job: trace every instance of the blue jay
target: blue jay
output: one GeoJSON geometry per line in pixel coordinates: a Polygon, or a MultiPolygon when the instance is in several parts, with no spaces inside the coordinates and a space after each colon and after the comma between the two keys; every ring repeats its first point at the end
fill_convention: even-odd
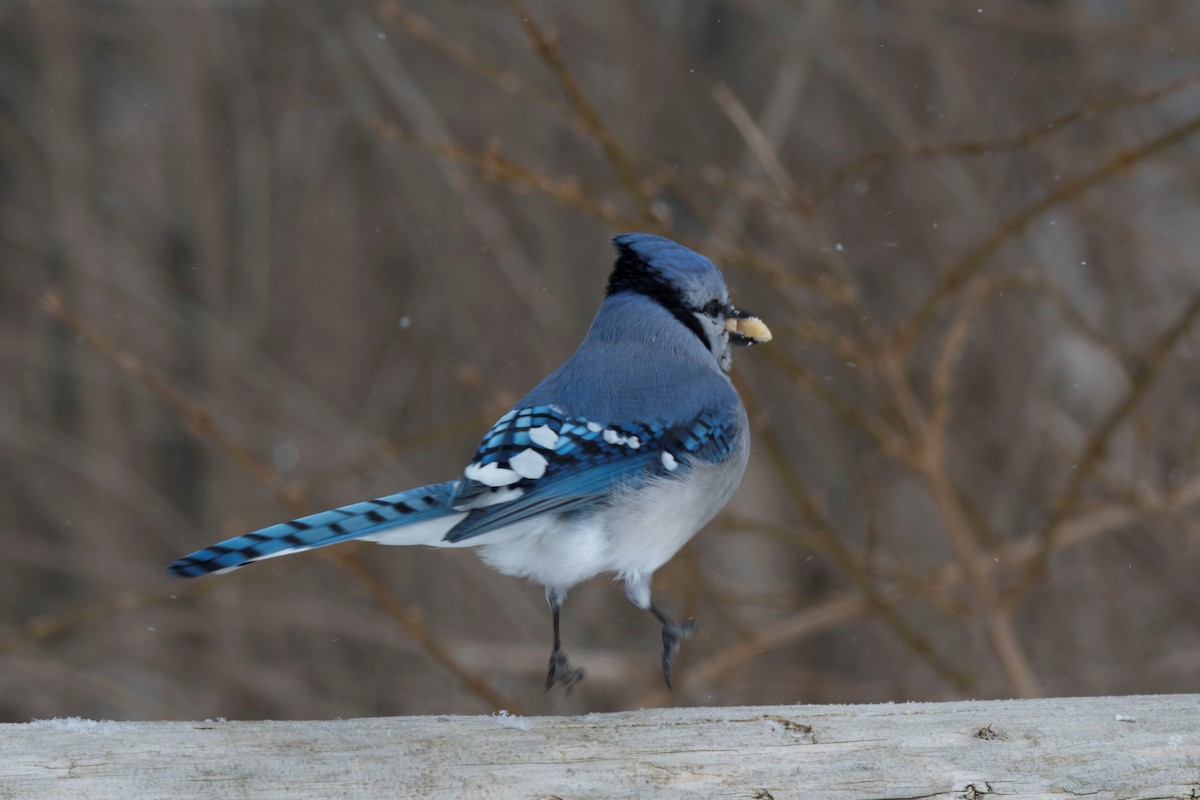
{"type": "Polygon", "coordinates": [[[667,687],[679,643],[696,632],[695,622],[679,623],[666,616],[651,600],[651,576],[725,505],[742,479],[750,448],[746,411],[727,374],[731,366],[731,346],[766,342],[772,337],[764,322],[730,304],[723,276],[710,260],[668,239],[641,233],[617,236],[613,241],[618,255],[603,302],[579,349],[493,425],[459,478],[285,522],[215,544],[172,562],[167,572],[184,578],[229,571],[252,562],[358,538],[383,544],[478,548],[483,560],[503,574],[524,577],[543,585],[553,620],[553,646],[546,683],[547,690],[561,682],[568,690],[584,676],[562,652],[559,629],[560,608],[570,588],[602,572],[622,577],[629,600],[653,614],[662,626],[662,668],[667,687]]]}

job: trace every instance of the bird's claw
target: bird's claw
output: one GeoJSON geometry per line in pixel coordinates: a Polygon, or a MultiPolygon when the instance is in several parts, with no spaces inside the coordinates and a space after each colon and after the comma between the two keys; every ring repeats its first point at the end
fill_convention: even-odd
{"type": "Polygon", "coordinates": [[[574,686],[584,679],[585,672],[580,668],[572,668],[566,655],[561,650],[554,650],[551,655],[549,661],[549,666],[546,683],[546,691],[550,690],[556,683],[562,683],[567,694],[571,692],[574,686]]]}
{"type": "Polygon", "coordinates": [[[668,620],[663,623],[662,634],[663,646],[664,648],[662,662],[664,680],[668,689],[673,689],[671,682],[670,673],[681,642],[692,637],[699,629],[699,623],[693,619],[682,623],[668,620]]]}

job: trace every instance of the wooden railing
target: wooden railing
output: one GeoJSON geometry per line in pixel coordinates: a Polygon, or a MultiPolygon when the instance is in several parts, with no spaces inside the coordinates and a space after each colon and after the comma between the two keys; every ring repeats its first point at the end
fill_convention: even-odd
{"type": "Polygon", "coordinates": [[[311,722],[108,722],[66,719],[0,725],[0,797],[106,800],[153,798],[338,798],[342,797],[555,798],[819,798],[1200,798],[1200,695],[1146,696],[844,706],[785,706],[648,710],[577,717],[452,716],[361,719],[311,722]]]}

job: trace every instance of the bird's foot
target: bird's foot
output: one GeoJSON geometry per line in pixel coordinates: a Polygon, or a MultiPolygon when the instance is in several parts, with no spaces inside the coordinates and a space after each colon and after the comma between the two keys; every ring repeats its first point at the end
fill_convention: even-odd
{"type": "Polygon", "coordinates": [[[662,621],[663,625],[662,629],[663,653],[662,663],[664,680],[668,689],[672,689],[670,673],[681,642],[692,637],[699,629],[699,623],[693,619],[682,623],[671,620],[664,617],[662,621]]]}
{"type": "Polygon", "coordinates": [[[554,650],[550,656],[548,673],[546,683],[546,691],[550,690],[556,683],[562,683],[568,695],[576,684],[584,679],[584,671],[580,668],[572,668],[566,655],[560,650],[554,650]]]}

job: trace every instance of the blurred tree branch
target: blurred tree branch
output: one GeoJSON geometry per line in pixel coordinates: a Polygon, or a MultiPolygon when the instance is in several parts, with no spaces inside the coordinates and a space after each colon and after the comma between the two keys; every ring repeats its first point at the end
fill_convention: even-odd
{"type": "Polygon", "coordinates": [[[1200,85],[1200,74],[1194,73],[1126,95],[1094,98],[1051,119],[1040,121],[1013,136],[994,139],[977,139],[947,142],[898,142],[860,154],[851,161],[826,173],[808,193],[803,202],[807,207],[816,207],[828,201],[837,191],[868,173],[896,160],[953,156],[978,156],[1007,151],[1027,149],[1043,138],[1059,134],[1072,126],[1095,119],[1111,112],[1156,103],[1171,95],[1200,85]]]}
{"type": "MultiPolygon", "coordinates": [[[[521,0],[496,6],[386,1],[294,9],[154,6],[13,7],[0,31],[9,70],[0,122],[0,307],[0,431],[11,449],[1,501],[14,556],[4,576],[12,614],[0,650],[15,659],[4,713],[38,715],[186,707],[160,693],[257,713],[325,715],[441,710],[459,695],[513,708],[489,686],[541,668],[538,651],[540,597],[480,569],[480,592],[458,592],[459,572],[426,575],[424,556],[390,561],[386,582],[346,547],[330,555],[357,591],[298,582],[270,587],[268,611],[219,628],[172,605],[173,630],[152,636],[135,623],[174,596],[208,593],[219,581],[129,590],[158,569],[153,542],[185,525],[224,526],[262,513],[260,484],[298,515],[344,482],[373,483],[395,456],[444,443],[485,427],[585,321],[600,263],[578,244],[617,230],[659,230],[719,262],[736,297],[770,322],[776,341],[738,361],[735,379],[751,406],[757,476],[713,526],[658,575],[659,587],[714,624],[684,652],[679,694],[655,691],[630,629],[618,634],[624,599],[596,584],[578,592],[601,683],[576,695],[526,699],[536,712],[688,702],[771,702],[773,697],[839,698],[1186,690],[1198,635],[1191,588],[1200,428],[1191,411],[1197,286],[1193,261],[1198,27],[1191,8],[1126,7],[1120,19],[1086,7],[962,9],[939,0],[863,9],[834,3],[632,6],[621,14],[521,0]],[[411,678],[447,691],[404,698],[360,656],[396,640],[371,626],[380,608],[407,632],[398,645],[438,665],[411,678]],[[238,665],[289,665],[288,682],[257,692],[238,665]],[[191,684],[128,701],[159,675],[187,673],[191,684]],[[430,421],[430,429],[375,443],[395,419],[430,421]],[[389,583],[435,597],[418,612],[389,583]],[[79,647],[99,656],[86,669],[66,662],[79,647]],[[48,667],[40,692],[24,691],[39,664],[48,667]]],[[[253,582],[288,575],[298,559],[242,573],[253,582]]]]}
{"type": "MultiPolygon", "coordinates": [[[[306,498],[302,492],[286,485],[274,469],[244,448],[205,411],[147,367],[133,354],[123,349],[66,305],[60,290],[52,288],[43,295],[42,309],[78,335],[101,355],[133,377],[176,413],[197,438],[215,445],[220,451],[251,473],[254,478],[268,487],[294,516],[304,515],[306,498]]],[[[432,658],[455,677],[463,686],[495,709],[519,710],[519,705],[497,693],[485,680],[463,667],[429,630],[417,613],[397,602],[386,587],[370,573],[356,553],[341,548],[322,554],[365,586],[373,599],[432,658]]],[[[11,639],[6,645],[11,647],[45,638],[111,614],[162,602],[177,592],[146,595],[134,592],[122,593],[111,600],[80,611],[40,621],[29,631],[11,639]]]]}
{"type": "Polygon", "coordinates": [[[1058,188],[1046,194],[1042,198],[1006,220],[942,276],[938,284],[918,310],[895,331],[892,348],[901,354],[911,350],[916,340],[930,323],[941,306],[960,291],[977,271],[1011,239],[1022,232],[1033,222],[1052,209],[1075,199],[1102,182],[1124,175],[1134,166],[1168,148],[1183,142],[1200,132],[1200,115],[1139,146],[1119,152],[1098,168],[1077,178],[1064,181],[1058,188]]]}

